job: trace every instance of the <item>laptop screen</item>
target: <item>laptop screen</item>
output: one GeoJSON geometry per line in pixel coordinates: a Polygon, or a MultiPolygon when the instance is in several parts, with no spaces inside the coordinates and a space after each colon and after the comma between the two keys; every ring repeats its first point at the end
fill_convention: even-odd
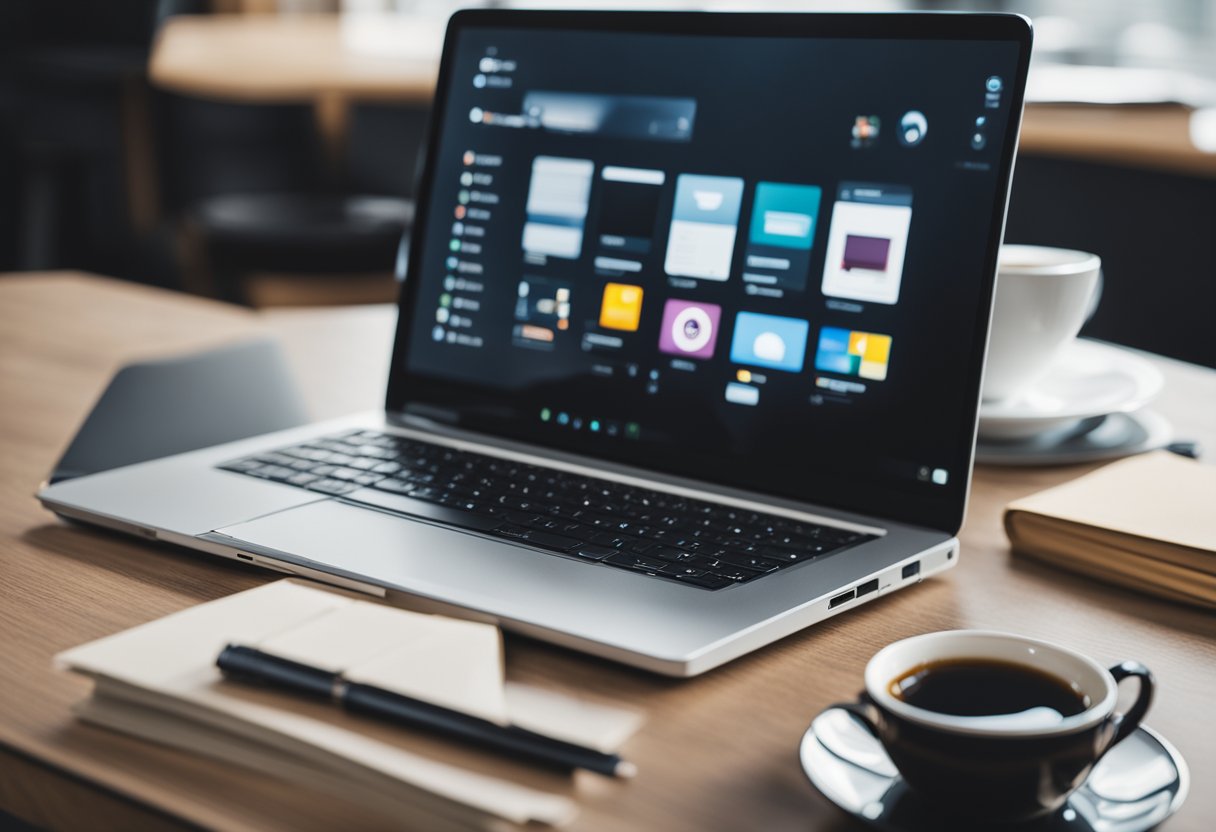
{"type": "Polygon", "coordinates": [[[389,395],[390,409],[530,443],[773,495],[956,530],[968,481],[982,354],[1030,32],[1020,19],[995,16],[712,16],[470,13],[457,16],[449,32],[389,395]]]}

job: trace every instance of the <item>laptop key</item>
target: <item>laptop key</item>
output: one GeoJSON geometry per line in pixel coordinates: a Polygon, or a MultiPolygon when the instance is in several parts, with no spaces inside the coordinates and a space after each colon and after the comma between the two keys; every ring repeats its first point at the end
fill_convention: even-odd
{"type": "Polygon", "coordinates": [[[650,557],[623,552],[619,552],[616,554],[605,558],[605,562],[628,568],[649,570],[658,572],[668,565],[665,561],[650,557]]]}
{"type": "Polygon", "coordinates": [[[580,545],[581,541],[576,539],[544,531],[529,529],[526,539],[530,542],[538,545],[563,551],[568,551],[580,545]]]}
{"type": "Polygon", "coordinates": [[[728,578],[721,577],[710,573],[706,573],[698,576],[676,576],[679,581],[708,589],[720,589],[734,584],[735,582],[728,578]]]}
{"type": "Polygon", "coordinates": [[[342,494],[344,501],[371,506],[407,516],[431,520],[474,531],[492,531],[503,524],[500,519],[457,509],[450,508],[419,500],[403,495],[385,492],[372,488],[361,488],[354,492],[342,494]]]}
{"type": "Polygon", "coordinates": [[[542,525],[545,519],[540,515],[522,511],[506,510],[501,516],[509,522],[518,525],[528,527],[536,527],[542,525]]]}
{"type": "Polygon", "coordinates": [[[504,525],[494,530],[495,534],[545,547],[567,552],[581,543],[576,539],[524,527],[504,525]]]}
{"type": "Polygon", "coordinates": [[[389,478],[381,480],[373,484],[375,488],[395,493],[408,493],[414,486],[407,482],[401,480],[389,478]]]}
{"type": "Polygon", "coordinates": [[[332,479],[321,479],[310,483],[305,487],[311,490],[333,495],[344,495],[359,488],[359,486],[353,483],[345,481],[332,479]]]}
{"type": "Polygon", "coordinates": [[[295,475],[296,471],[288,467],[277,465],[266,465],[254,471],[248,472],[256,476],[277,481],[286,481],[295,475]]]}
{"type": "MultiPolygon", "coordinates": [[[[808,549],[789,549],[767,546],[762,546],[757,548],[757,553],[765,558],[787,563],[798,562],[812,557],[819,553],[808,549]]],[[[822,552],[822,547],[815,547],[820,549],[822,552]]]]}
{"type": "Polygon", "coordinates": [[[263,463],[256,459],[242,459],[226,463],[218,466],[221,470],[225,470],[240,473],[249,473],[261,467],[263,463]]]}
{"type": "Polygon", "coordinates": [[[623,535],[616,534],[609,532],[596,532],[590,536],[589,540],[593,543],[617,549],[628,548],[627,546],[633,539],[623,535]]]}
{"type": "Polygon", "coordinates": [[[763,573],[737,566],[733,566],[726,564],[722,564],[713,570],[714,574],[739,582],[745,581],[763,574],[763,573]]]}
{"type": "Polygon", "coordinates": [[[744,567],[759,573],[767,573],[780,568],[783,564],[777,561],[758,556],[741,554],[725,551],[717,553],[716,557],[725,563],[744,567]]]}
{"type": "Polygon", "coordinates": [[[709,571],[717,571],[726,565],[715,558],[694,554],[689,557],[680,559],[678,563],[709,571]]]}
{"type": "Polygon", "coordinates": [[[666,564],[662,570],[664,574],[669,574],[678,577],[693,578],[705,576],[705,571],[697,568],[680,564],[666,564]]]}
{"type": "Polygon", "coordinates": [[[690,553],[670,546],[656,544],[652,544],[652,549],[647,553],[649,557],[660,558],[666,561],[677,561],[682,559],[686,560],[694,556],[690,553]]]}
{"type": "Polygon", "coordinates": [[[617,554],[617,550],[612,548],[590,544],[581,544],[574,549],[574,553],[580,557],[591,560],[602,560],[607,557],[617,554]]]}
{"type": "Polygon", "coordinates": [[[274,453],[260,454],[257,458],[260,462],[271,465],[284,466],[290,465],[295,459],[282,453],[274,453]]]}

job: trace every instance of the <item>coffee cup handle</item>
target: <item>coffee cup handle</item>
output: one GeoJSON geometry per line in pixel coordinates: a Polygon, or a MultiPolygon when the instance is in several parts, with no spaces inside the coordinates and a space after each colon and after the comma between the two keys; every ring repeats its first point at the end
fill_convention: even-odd
{"type": "Polygon", "coordinates": [[[876,714],[874,705],[868,694],[863,691],[855,702],[842,702],[829,706],[826,710],[839,710],[847,712],[860,722],[867,732],[876,739],[880,739],[879,733],[875,718],[876,714]]]}
{"type": "Polygon", "coordinates": [[[1147,667],[1136,661],[1128,660],[1108,669],[1117,684],[1128,678],[1135,677],[1139,683],[1139,691],[1136,700],[1125,713],[1114,715],[1113,720],[1115,731],[1106,751],[1136,731],[1150,706],[1154,695],[1155,684],[1153,676],[1147,667]]]}

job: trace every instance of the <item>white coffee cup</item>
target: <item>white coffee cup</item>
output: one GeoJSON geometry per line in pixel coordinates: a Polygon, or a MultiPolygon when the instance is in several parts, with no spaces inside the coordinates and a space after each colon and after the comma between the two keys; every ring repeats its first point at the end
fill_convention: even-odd
{"type": "Polygon", "coordinates": [[[1000,251],[995,301],[982,396],[985,401],[999,401],[1013,398],[1044,375],[1063,347],[1075,338],[1092,309],[1099,283],[1101,260],[1097,255],[1080,251],[1027,245],[1003,245],[1000,251]]]}

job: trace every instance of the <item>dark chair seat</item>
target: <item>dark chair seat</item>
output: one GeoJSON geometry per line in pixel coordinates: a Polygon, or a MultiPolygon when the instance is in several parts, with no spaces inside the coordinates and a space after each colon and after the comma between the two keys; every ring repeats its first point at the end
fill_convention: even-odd
{"type": "Polygon", "coordinates": [[[211,266],[222,272],[232,270],[300,271],[305,273],[378,271],[389,272],[393,269],[398,243],[412,222],[415,205],[410,200],[387,196],[268,193],[264,194],[225,194],[202,199],[191,210],[192,225],[205,241],[211,266]]]}
{"type": "Polygon", "coordinates": [[[398,238],[412,221],[414,209],[412,201],[397,197],[356,195],[269,194],[227,194],[206,198],[195,206],[195,220],[214,238],[243,242],[264,240],[268,244],[329,245],[346,240],[357,243],[370,240],[387,239],[395,246],[398,238]]]}
{"type": "Polygon", "coordinates": [[[343,158],[335,160],[325,151],[310,104],[241,104],[164,94],[159,96],[164,206],[185,221],[181,240],[187,285],[235,301],[252,302],[247,290],[253,273],[278,275],[392,275],[399,243],[413,221],[412,172],[426,111],[398,106],[353,107],[349,115],[343,158]]]}

